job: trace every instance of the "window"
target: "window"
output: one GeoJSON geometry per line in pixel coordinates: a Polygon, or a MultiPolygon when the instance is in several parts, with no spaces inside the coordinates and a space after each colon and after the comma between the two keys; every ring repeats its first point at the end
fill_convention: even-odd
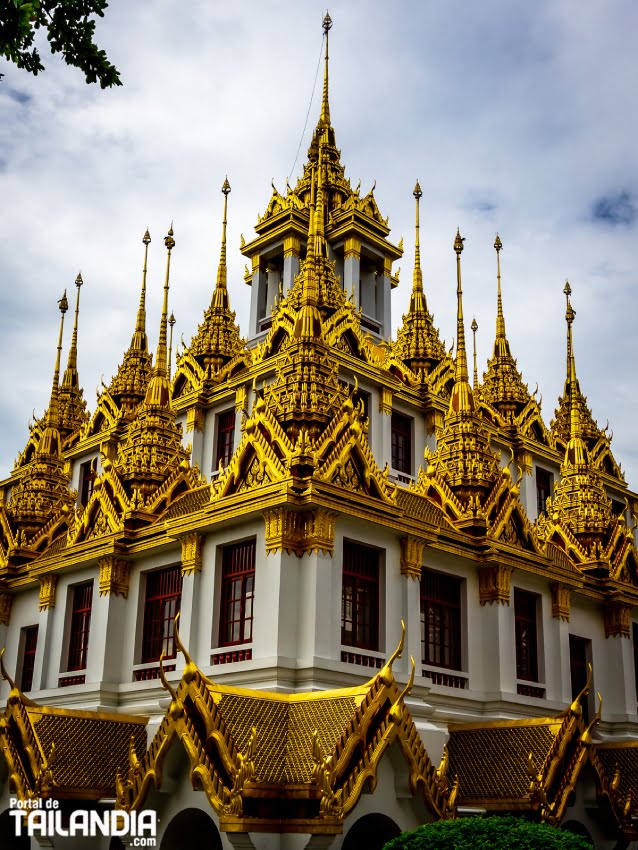
{"type": "MultiPolygon", "coordinates": [[[[582,691],[587,683],[591,653],[591,640],[570,634],[569,639],[571,688],[572,699],[575,699],[582,691]]],[[[582,700],[583,718],[589,724],[590,714],[589,696],[582,700]]]]}
{"type": "Polygon", "coordinates": [[[172,566],[167,568],[147,573],[146,582],[146,593],[144,609],[143,635],[141,659],[142,663],[158,661],[163,650],[165,659],[176,658],[176,647],[174,639],[174,619],[180,608],[182,581],[180,566],[172,566]]]}
{"type": "Polygon", "coordinates": [[[255,568],[255,539],[223,547],[222,552],[222,567],[221,608],[219,641],[220,647],[246,643],[252,641],[255,568]]]}
{"type": "Polygon", "coordinates": [[[31,691],[33,684],[33,677],[38,634],[38,625],[21,628],[22,666],[20,680],[20,689],[24,692],[31,691]]]}
{"type": "Polygon", "coordinates": [[[86,667],[89,639],[91,616],[93,585],[92,581],[77,585],[72,588],[72,603],[67,671],[84,670],[86,667]]]}
{"type": "Polygon", "coordinates": [[[462,669],[461,634],[461,580],[441,573],[423,570],[420,587],[421,629],[422,663],[434,666],[457,670],[462,669]]]}
{"type": "Polygon", "coordinates": [[[553,480],[553,473],[540,467],[536,467],[537,511],[539,515],[545,511],[546,507],[547,499],[551,496],[553,480]]]}
{"type": "Polygon", "coordinates": [[[97,457],[80,465],[79,491],[79,501],[82,506],[86,506],[90,500],[94,487],[94,483],[97,476],[97,457]]]}
{"type": "Polygon", "coordinates": [[[534,682],[538,682],[539,678],[538,655],[538,634],[537,619],[538,595],[515,588],[514,593],[515,624],[516,662],[516,678],[534,682]]]}
{"type": "Polygon", "coordinates": [[[234,447],[235,415],[235,411],[231,410],[222,413],[217,416],[217,436],[215,458],[214,471],[218,469],[221,460],[225,468],[228,465],[232,456],[234,447]]]}
{"type": "Polygon", "coordinates": [[[376,549],[349,541],[344,541],[343,556],[341,635],[341,644],[374,650],[378,650],[379,588],[379,573],[380,551],[376,549]]]}
{"type": "Polygon", "coordinates": [[[412,474],[412,419],[399,413],[393,412],[391,418],[391,464],[394,469],[400,472],[410,475],[412,474]]]}

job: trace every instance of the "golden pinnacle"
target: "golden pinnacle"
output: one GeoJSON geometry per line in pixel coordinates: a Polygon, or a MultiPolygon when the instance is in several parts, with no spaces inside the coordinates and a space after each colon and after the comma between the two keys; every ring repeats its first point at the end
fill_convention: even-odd
{"type": "Polygon", "coordinates": [[[418,201],[422,196],[422,192],[418,179],[417,180],[413,191],[413,195],[418,201]]]}
{"type": "Polygon", "coordinates": [[[563,291],[564,293],[568,299],[572,292],[571,287],[568,280],[566,280],[565,285],[563,291]]]}
{"type": "Polygon", "coordinates": [[[66,290],[65,288],[62,298],[58,302],[59,309],[62,314],[66,313],[68,309],[68,302],[66,294],[66,290]]]}
{"type": "Polygon", "coordinates": [[[78,288],[82,286],[83,284],[83,280],[81,274],[81,272],[79,272],[75,280],[75,284],[78,288]]]}
{"type": "Polygon", "coordinates": [[[168,318],[168,322],[171,327],[172,328],[176,322],[173,312],[172,312],[169,319],[168,318]]]}
{"type": "Polygon", "coordinates": [[[227,196],[231,191],[231,187],[228,180],[227,175],[226,177],[221,190],[223,194],[227,196]]]}
{"type": "Polygon", "coordinates": [[[497,232],[496,237],[494,244],[494,248],[495,248],[498,254],[502,248],[502,243],[498,234],[497,232]]]}
{"type": "Polygon", "coordinates": [[[173,228],[173,224],[172,221],[167,235],[164,240],[166,247],[170,252],[176,243],[173,237],[174,233],[173,228]]]}
{"type": "Polygon", "coordinates": [[[460,232],[457,227],[457,232],[456,237],[454,243],[454,250],[459,256],[463,250],[465,238],[460,236],[460,232]]]}
{"type": "Polygon", "coordinates": [[[476,321],[475,317],[474,317],[471,325],[471,329],[475,334],[478,329],[478,324],[476,321]]]}
{"type": "Polygon", "coordinates": [[[144,245],[148,245],[151,241],[151,237],[148,228],[147,228],[145,232],[142,240],[144,245]]]}
{"type": "Polygon", "coordinates": [[[322,23],[324,33],[328,33],[329,29],[332,27],[333,23],[328,11],[327,11],[322,23]]]}

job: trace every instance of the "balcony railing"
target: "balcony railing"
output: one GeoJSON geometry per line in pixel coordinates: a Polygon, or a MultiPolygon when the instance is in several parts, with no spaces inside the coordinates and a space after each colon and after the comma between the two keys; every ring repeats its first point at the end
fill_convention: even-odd
{"type": "Polygon", "coordinates": [[[356,652],[352,650],[341,650],[341,661],[369,668],[381,669],[383,665],[385,656],[382,654],[375,654],[360,652],[356,652]]]}
{"type": "Polygon", "coordinates": [[[462,673],[458,672],[447,671],[439,669],[435,670],[426,668],[423,668],[422,673],[423,676],[431,679],[433,685],[443,686],[452,688],[467,689],[468,685],[468,677],[462,673]]]}
{"type": "Polygon", "coordinates": [[[243,648],[231,649],[225,649],[211,654],[211,664],[216,665],[246,661],[252,660],[252,647],[241,647],[243,648]]]}

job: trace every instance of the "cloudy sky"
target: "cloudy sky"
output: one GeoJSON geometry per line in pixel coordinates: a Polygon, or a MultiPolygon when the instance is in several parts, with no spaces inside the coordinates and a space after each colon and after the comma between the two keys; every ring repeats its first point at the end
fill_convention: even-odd
{"type": "MultiPolygon", "coordinates": [[[[634,0],[538,0],[534,3],[498,0],[452,5],[441,0],[383,1],[339,0],[330,5],[331,111],[348,176],[366,191],[376,178],[376,198],[396,241],[404,237],[401,284],[392,297],[395,328],[408,300],[413,256],[414,181],[422,185],[422,254],[428,303],[444,339],[451,345],[455,331],[455,260],[452,245],[457,225],[466,238],[463,271],[466,319],[477,318],[480,371],[491,351],[495,329],[495,231],[501,235],[504,308],[510,344],[531,390],[538,384],[548,423],[565,378],[564,281],[569,277],[577,316],[574,329],[578,376],[599,424],[611,423],[614,451],[635,491],[638,487],[636,368],[638,364],[636,238],[638,223],[638,53],[635,48],[638,13],[634,0]]],[[[97,40],[121,72],[124,86],[108,92],[85,84],[81,74],[42,50],[46,72],[35,78],[1,61],[0,102],[0,301],[4,357],[0,364],[0,477],[7,474],[27,439],[29,418],[47,406],[57,337],[57,300],[65,286],[73,299],[78,269],[83,275],[79,353],[80,378],[91,410],[101,377],[108,382],[130,340],[139,293],[145,227],[151,228],[148,317],[151,340],[156,341],[165,255],[162,238],[173,219],[175,233],[170,298],[177,321],[175,334],[189,341],[209,301],[218,262],[224,175],[229,177],[229,290],[242,327],[246,329],[250,289],[243,282],[244,259],[237,250],[242,232],[248,241],[271,193],[271,178],[281,190],[298,176],[318,113],[319,82],[297,160],[322,44],[323,1],[247,0],[238,3],[113,0],[97,30],[97,40]]],[[[72,328],[67,322],[64,357],[72,328]]]]}

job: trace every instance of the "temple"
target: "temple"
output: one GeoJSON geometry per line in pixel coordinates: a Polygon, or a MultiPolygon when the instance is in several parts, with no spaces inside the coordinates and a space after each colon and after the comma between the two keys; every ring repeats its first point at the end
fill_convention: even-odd
{"type": "Polygon", "coordinates": [[[435,820],[505,811],[569,829],[610,850],[638,839],[638,504],[581,389],[575,362],[580,340],[569,283],[565,292],[566,350],[555,355],[566,384],[549,425],[517,366],[506,330],[507,280],[501,276],[502,240],[496,235],[494,297],[496,325],[493,353],[480,380],[475,354],[472,384],[466,342],[462,279],[464,236],[450,233],[449,299],[456,299],[455,349],[447,350],[428,306],[420,233],[421,186],[414,186],[415,246],[409,306],[392,340],[391,297],[400,280],[393,264],[402,256],[373,192],[351,187],[330,117],[328,37],[332,22],[326,14],[322,103],[301,177],[282,194],[274,188],[250,240],[239,247],[247,262],[244,281],[228,281],[226,228],[232,209],[230,182],[225,179],[218,270],[191,341],[173,355],[170,278],[179,238],[171,226],[163,240],[163,280],[147,280],[147,255],[155,246],[146,230],[139,302],[131,305],[132,338],[113,379],[103,385],[94,410],[88,410],[81,386],[81,276],[77,277],[72,335],[64,371],[64,320],[70,301],[62,296],[49,404],[31,428],[10,476],[0,483],[0,643],[4,712],[0,717],[0,846],[117,849],[134,844],[132,833],[81,837],[78,811],[137,825],[151,811],[157,829],[144,846],[213,848],[377,850],[398,833],[435,820]],[[55,836],[15,815],[16,807],[48,804],[61,814],[55,836]],[[150,351],[146,307],[147,287],[164,288],[157,343],[150,351]],[[230,304],[233,286],[252,287],[245,339],[230,304]]]}

